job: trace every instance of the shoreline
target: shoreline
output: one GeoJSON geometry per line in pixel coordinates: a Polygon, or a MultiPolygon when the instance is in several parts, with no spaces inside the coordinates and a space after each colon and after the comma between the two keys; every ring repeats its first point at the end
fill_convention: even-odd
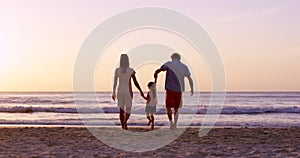
{"type": "MultiPolygon", "coordinates": [[[[121,126],[116,126],[110,125],[112,126],[104,125],[87,125],[89,126],[83,125],[61,125],[51,124],[47,125],[41,124],[0,124],[0,129],[3,128],[32,128],[30,127],[39,128],[62,128],[60,127],[69,128],[121,128],[121,126]]],[[[198,129],[202,128],[205,129],[209,128],[213,129],[232,128],[264,128],[277,129],[296,128],[300,128],[300,127],[296,126],[288,126],[284,127],[278,126],[215,126],[211,127],[207,126],[200,127],[202,126],[177,126],[177,128],[181,129],[194,128],[198,129]]],[[[129,125],[128,127],[131,128],[148,128],[148,126],[129,125]]],[[[168,126],[154,126],[157,128],[167,129],[170,127],[168,126]]]]}

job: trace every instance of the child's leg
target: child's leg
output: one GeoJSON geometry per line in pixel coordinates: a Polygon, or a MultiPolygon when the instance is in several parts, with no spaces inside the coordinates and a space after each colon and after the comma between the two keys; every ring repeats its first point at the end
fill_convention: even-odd
{"type": "Polygon", "coordinates": [[[146,116],[149,121],[148,123],[148,127],[151,123],[151,119],[148,112],[147,114],[146,112],[146,116]]]}
{"type": "Polygon", "coordinates": [[[151,114],[151,129],[154,129],[154,116],[155,115],[151,114]]]}

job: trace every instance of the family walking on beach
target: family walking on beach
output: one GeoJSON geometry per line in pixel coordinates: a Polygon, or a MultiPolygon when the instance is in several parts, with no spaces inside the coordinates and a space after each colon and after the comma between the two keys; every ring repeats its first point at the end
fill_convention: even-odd
{"type": "Polygon", "coordinates": [[[120,110],[119,115],[121,124],[123,129],[128,130],[127,123],[130,116],[131,112],[133,93],[131,83],[131,79],[133,80],[134,84],[139,91],[141,96],[146,100],[146,105],[145,110],[148,121],[148,125],[151,125],[151,129],[154,129],[154,115],[156,112],[157,97],[156,90],[156,83],[158,75],[161,71],[166,71],[166,80],[165,82],[166,98],[165,102],[166,106],[166,111],[168,118],[170,122],[170,129],[175,129],[176,128],[179,116],[179,110],[182,106],[182,93],[185,89],[184,82],[184,78],[187,77],[191,88],[190,94],[193,95],[193,81],[189,70],[187,66],[180,61],[181,57],[178,53],[173,53],[171,56],[171,61],[167,62],[154,72],[154,82],[149,82],[148,85],[149,91],[146,96],[146,98],[136,78],[134,69],[130,68],[129,63],[129,58],[127,54],[122,54],[120,58],[120,66],[115,70],[114,79],[112,98],[113,100],[117,99],[117,103],[120,110]],[[174,110],[174,120],[173,122],[172,115],[172,107],[174,110]],[[117,94],[116,92],[117,84],[118,84],[117,94]]]}

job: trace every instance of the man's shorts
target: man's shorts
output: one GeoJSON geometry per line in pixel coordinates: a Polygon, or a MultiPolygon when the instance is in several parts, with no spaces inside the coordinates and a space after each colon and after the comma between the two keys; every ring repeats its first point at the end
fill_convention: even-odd
{"type": "Polygon", "coordinates": [[[118,106],[120,107],[124,107],[122,106],[127,107],[131,107],[132,105],[132,98],[130,94],[131,93],[118,93],[117,96],[118,106]]]}
{"type": "Polygon", "coordinates": [[[181,108],[182,106],[182,92],[175,92],[170,90],[166,90],[166,108],[181,108]]]}

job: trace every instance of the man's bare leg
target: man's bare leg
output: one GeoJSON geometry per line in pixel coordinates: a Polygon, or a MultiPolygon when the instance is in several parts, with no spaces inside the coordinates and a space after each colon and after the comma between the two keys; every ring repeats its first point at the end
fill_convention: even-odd
{"type": "Polygon", "coordinates": [[[166,108],[166,113],[167,111],[168,118],[170,122],[170,128],[173,128],[172,113],[172,112],[171,108],[166,108]]]}
{"type": "Polygon", "coordinates": [[[178,112],[179,109],[178,108],[174,108],[174,128],[176,128],[179,116],[179,110],[178,112]]]}
{"type": "Polygon", "coordinates": [[[171,108],[166,108],[166,110],[169,121],[172,121],[172,112],[171,108]]]}

